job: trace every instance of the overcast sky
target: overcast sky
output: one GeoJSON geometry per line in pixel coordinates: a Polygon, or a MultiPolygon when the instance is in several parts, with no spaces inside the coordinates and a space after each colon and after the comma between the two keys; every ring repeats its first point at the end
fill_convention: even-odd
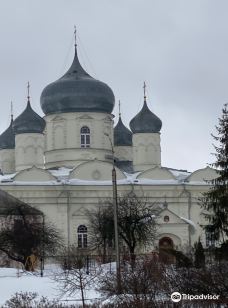
{"type": "MultiPolygon", "coordinates": [[[[126,126],[143,105],[143,80],[147,82],[148,107],[161,118],[163,125],[161,132],[162,165],[175,168],[194,170],[205,167],[214,160],[211,133],[215,133],[215,129],[223,104],[228,101],[228,1],[199,0],[52,0],[9,0],[0,2],[0,100],[1,104],[0,127],[1,132],[8,126],[10,119],[10,101],[13,100],[15,117],[21,113],[26,105],[26,82],[30,80],[32,107],[43,116],[39,102],[41,92],[46,85],[60,77],[70,66],[73,56],[73,27],[77,25],[79,56],[81,63],[91,75],[108,84],[115,94],[116,102],[120,99],[122,104],[122,118],[126,126]]],[[[117,103],[113,114],[118,115],[117,103]]]]}

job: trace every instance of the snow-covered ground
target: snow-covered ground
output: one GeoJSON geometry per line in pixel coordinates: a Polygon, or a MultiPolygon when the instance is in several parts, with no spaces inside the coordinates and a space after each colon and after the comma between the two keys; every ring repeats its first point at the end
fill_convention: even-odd
{"type": "MultiPolygon", "coordinates": [[[[44,276],[40,278],[40,273],[38,272],[34,273],[34,274],[22,271],[15,268],[0,268],[0,307],[8,300],[17,292],[34,292],[38,293],[40,297],[44,296],[51,300],[54,299],[64,303],[75,304],[80,304],[80,293],[70,296],[62,296],[60,291],[58,282],[53,279],[56,269],[55,267],[48,267],[44,272],[44,276]]],[[[90,287],[92,288],[86,290],[85,295],[86,299],[90,299],[89,302],[93,302],[100,298],[100,294],[96,291],[94,287],[90,287]]]]}

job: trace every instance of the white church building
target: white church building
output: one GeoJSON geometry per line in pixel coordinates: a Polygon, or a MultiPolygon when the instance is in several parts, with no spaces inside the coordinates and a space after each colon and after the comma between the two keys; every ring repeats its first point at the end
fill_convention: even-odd
{"type": "Polygon", "coordinates": [[[16,118],[12,117],[10,125],[0,136],[0,189],[33,206],[44,212],[47,218],[61,230],[68,244],[75,244],[84,249],[89,243],[88,221],[85,212],[89,209],[96,209],[106,200],[112,198],[112,182],[113,152],[116,166],[118,195],[122,196],[133,191],[139,198],[146,198],[149,203],[156,203],[160,205],[161,211],[158,221],[158,237],[156,243],[157,248],[165,242],[177,249],[185,251],[190,247],[200,238],[204,245],[208,245],[207,237],[204,230],[201,226],[205,224],[203,212],[199,204],[199,196],[210,188],[207,181],[217,177],[216,171],[208,167],[191,172],[169,168],[162,165],[160,141],[162,122],[151,110],[145,95],[141,110],[130,122],[130,130],[122,123],[121,115],[115,128],[112,113],[115,102],[114,94],[108,85],[91,77],[82,67],[78,59],[76,44],[75,53],[72,65],[62,77],[46,86],[41,95],[40,101],[41,107],[45,115],[41,117],[32,108],[29,95],[26,107],[22,113],[16,118]]]}

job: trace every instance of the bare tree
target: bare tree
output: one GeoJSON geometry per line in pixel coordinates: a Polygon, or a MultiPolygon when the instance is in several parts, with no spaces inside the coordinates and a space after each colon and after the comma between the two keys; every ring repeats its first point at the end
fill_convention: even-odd
{"type": "Polygon", "coordinates": [[[69,263],[65,267],[65,262],[62,264],[63,270],[55,275],[54,280],[58,282],[62,295],[73,295],[80,291],[82,304],[83,308],[86,307],[86,303],[85,292],[88,287],[91,286],[96,279],[99,272],[98,270],[96,273],[91,273],[88,271],[87,260],[87,256],[82,253],[80,255],[77,248],[71,245],[70,249],[66,250],[67,255],[63,256],[63,261],[67,258],[69,263]]]}
{"type": "Polygon", "coordinates": [[[131,194],[118,199],[118,220],[119,234],[127,246],[129,250],[132,260],[135,256],[135,250],[139,247],[153,244],[156,237],[156,219],[160,211],[155,204],[149,204],[145,198],[140,198],[133,194],[131,194]]]}
{"type": "Polygon", "coordinates": [[[137,308],[165,307],[161,302],[161,298],[167,298],[170,294],[170,287],[166,279],[166,268],[163,263],[158,263],[157,259],[151,256],[151,257],[138,258],[135,263],[134,269],[130,266],[125,266],[121,274],[122,281],[121,282],[121,295],[115,296],[117,293],[117,286],[115,277],[115,273],[107,273],[104,275],[100,276],[99,284],[100,290],[102,294],[109,298],[113,296],[114,303],[114,307],[137,308]]]}
{"type": "Polygon", "coordinates": [[[0,241],[0,251],[4,252],[11,260],[17,261],[23,264],[26,270],[34,270],[34,266],[37,258],[41,257],[45,254],[55,254],[57,250],[62,243],[62,240],[59,231],[49,223],[45,222],[44,214],[40,211],[24,203],[15,201],[13,204],[11,203],[6,207],[1,209],[1,218],[0,241]]]}
{"type": "Polygon", "coordinates": [[[102,258],[102,263],[106,263],[107,259],[107,255],[110,251],[111,253],[114,246],[114,229],[113,214],[113,210],[111,206],[107,206],[103,205],[105,206],[101,206],[95,211],[87,211],[87,213],[86,214],[89,220],[89,226],[90,248],[93,249],[97,249],[100,254],[101,252],[102,258]]]}
{"type": "MultiPolygon", "coordinates": [[[[129,194],[118,198],[118,226],[120,239],[128,248],[132,261],[135,259],[135,250],[139,247],[153,244],[156,237],[156,219],[160,211],[156,204],[151,204],[144,198],[140,198],[133,194],[129,194]]],[[[103,247],[104,251],[106,251],[106,246],[108,241],[114,241],[113,203],[109,200],[108,200],[96,211],[89,212],[90,227],[92,231],[92,241],[96,248],[103,247]]]]}

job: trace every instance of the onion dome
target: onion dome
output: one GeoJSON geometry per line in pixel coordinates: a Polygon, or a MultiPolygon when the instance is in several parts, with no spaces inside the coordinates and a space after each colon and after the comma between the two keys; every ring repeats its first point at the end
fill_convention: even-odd
{"type": "Polygon", "coordinates": [[[29,98],[25,109],[15,120],[13,124],[15,135],[19,134],[28,133],[43,133],[45,126],[46,123],[44,119],[39,116],[31,107],[29,98]]]}
{"type": "Polygon", "coordinates": [[[61,78],[45,87],[41,95],[40,102],[42,110],[46,114],[52,114],[70,112],[94,112],[111,113],[113,109],[115,100],[114,95],[110,87],[104,83],[93,78],[83,69],[78,59],[76,45],[75,46],[75,53],[72,65],[66,73],[61,78]]]}
{"type": "Polygon", "coordinates": [[[121,116],[120,116],[117,124],[114,129],[114,145],[117,146],[132,146],[132,132],[124,125],[122,121],[121,116]]]}
{"type": "Polygon", "coordinates": [[[147,105],[146,100],[144,100],[144,104],[141,110],[130,122],[130,127],[133,133],[133,134],[138,133],[159,133],[161,129],[162,125],[162,121],[152,112],[150,110],[147,105]]]}
{"type": "Polygon", "coordinates": [[[15,137],[13,127],[13,119],[11,115],[11,121],[10,125],[0,136],[0,150],[3,149],[14,149],[15,147],[15,137]]]}

